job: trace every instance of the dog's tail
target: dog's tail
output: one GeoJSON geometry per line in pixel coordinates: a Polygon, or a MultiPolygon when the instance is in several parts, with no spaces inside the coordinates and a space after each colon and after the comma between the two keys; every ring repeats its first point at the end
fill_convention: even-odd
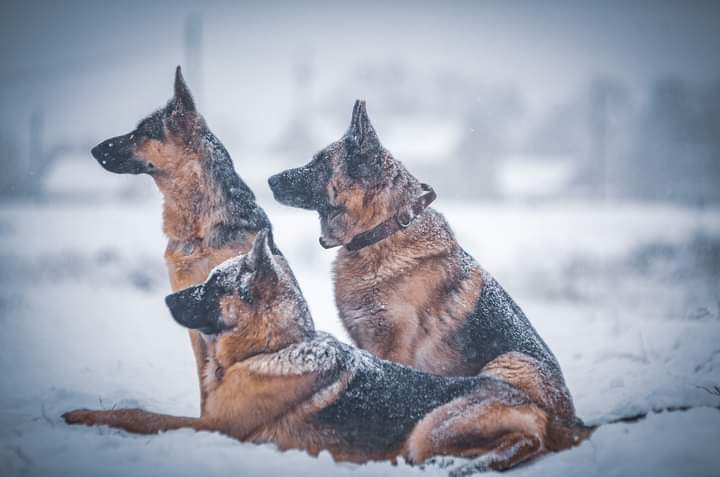
{"type": "Polygon", "coordinates": [[[582,420],[576,417],[572,423],[564,422],[559,419],[553,420],[548,424],[546,445],[549,450],[556,451],[571,448],[579,445],[585,440],[590,437],[597,428],[597,426],[589,426],[584,424],[582,420]]]}

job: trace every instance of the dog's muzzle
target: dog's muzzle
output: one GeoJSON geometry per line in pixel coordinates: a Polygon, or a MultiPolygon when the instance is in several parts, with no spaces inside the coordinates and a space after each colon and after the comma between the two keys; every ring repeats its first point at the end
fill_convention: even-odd
{"type": "Polygon", "coordinates": [[[167,296],[165,301],[173,317],[178,324],[187,328],[197,330],[207,335],[215,335],[220,333],[226,328],[220,317],[217,300],[208,293],[204,285],[197,285],[167,296]]]}

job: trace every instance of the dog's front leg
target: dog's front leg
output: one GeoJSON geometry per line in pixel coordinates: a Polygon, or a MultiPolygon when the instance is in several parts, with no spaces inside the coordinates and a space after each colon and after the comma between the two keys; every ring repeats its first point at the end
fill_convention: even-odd
{"type": "Polygon", "coordinates": [[[140,434],[156,434],[162,432],[184,428],[191,428],[197,430],[209,430],[208,425],[202,419],[167,415],[150,412],[138,409],[94,410],[80,409],[65,413],[62,417],[69,424],[81,424],[90,426],[103,425],[124,430],[128,432],[140,434]]]}
{"type": "Polygon", "coordinates": [[[196,363],[196,368],[199,382],[200,392],[200,406],[201,404],[200,412],[201,416],[205,416],[205,408],[207,395],[203,385],[203,370],[206,364],[207,358],[207,346],[199,331],[189,330],[189,334],[194,355],[196,363]]]}

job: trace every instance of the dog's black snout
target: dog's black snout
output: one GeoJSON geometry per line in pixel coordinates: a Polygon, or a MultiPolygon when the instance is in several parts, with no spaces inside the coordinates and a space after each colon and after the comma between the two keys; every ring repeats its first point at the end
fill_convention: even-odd
{"type": "Polygon", "coordinates": [[[273,191],[280,186],[280,185],[282,181],[282,173],[278,173],[268,178],[268,182],[269,186],[273,191]]]}
{"type": "Polygon", "coordinates": [[[316,205],[317,200],[314,198],[315,190],[309,179],[311,178],[308,168],[297,168],[287,170],[269,177],[268,182],[270,187],[276,200],[286,205],[290,206],[317,210],[316,205]]]}
{"type": "Polygon", "coordinates": [[[102,143],[95,146],[91,149],[91,153],[94,158],[98,160],[102,159],[103,155],[103,143],[102,143]]]}

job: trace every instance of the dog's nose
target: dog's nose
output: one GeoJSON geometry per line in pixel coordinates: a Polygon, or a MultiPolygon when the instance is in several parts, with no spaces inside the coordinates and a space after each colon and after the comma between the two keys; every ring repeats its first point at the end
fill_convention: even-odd
{"type": "Polygon", "coordinates": [[[280,183],[282,174],[280,173],[272,176],[268,178],[268,183],[270,187],[270,188],[274,190],[280,183]]]}
{"type": "Polygon", "coordinates": [[[98,160],[102,159],[102,143],[95,146],[91,149],[91,153],[94,158],[98,160]]]}

